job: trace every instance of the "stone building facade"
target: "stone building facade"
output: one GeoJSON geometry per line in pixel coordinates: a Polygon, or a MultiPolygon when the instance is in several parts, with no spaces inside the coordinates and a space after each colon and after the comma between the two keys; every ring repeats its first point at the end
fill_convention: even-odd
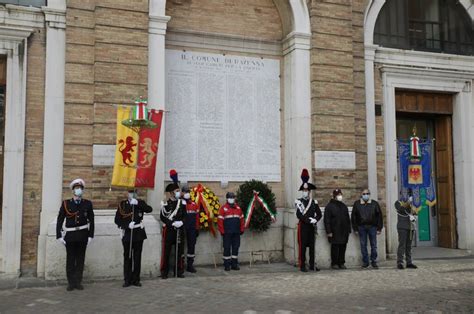
{"type": "MultiPolygon", "coordinates": [[[[113,224],[114,209],[124,191],[110,187],[112,167],[94,164],[94,152],[99,145],[115,145],[116,104],[130,103],[138,95],[147,96],[150,107],[166,110],[166,69],[165,53],[167,49],[272,59],[280,61],[281,123],[281,181],[269,183],[276,196],[280,218],[266,235],[245,234],[243,252],[264,250],[275,259],[295,260],[295,222],[293,204],[300,182],[301,168],[311,169],[311,180],[317,185],[316,196],[322,206],[329,202],[333,188],[341,188],[348,206],[357,200],[362,189],[368,187],[381,203],[386,221],[385,232],[379,239],[380,255],[393,254],[396,241],[395,215],[391,207],[398,195],[395,141],[396,106],[394,92],[401,90],[444,92],[454,95],[453,131],[457,241],[453,247],[473,250],[474,235],[467,225],[474,221],[474,213],[467,204],[472,204],[474,147],[472,134],[474,117],[472,83],[474,76],[473,57],[385,47],[374,42],[374,31],[379,15],[387,0],[135,0],[51,0],[47,1],[1,1],[0,10],[0,53],[6,56],[5,136],[3,155],[2,253],[0,272],[15,276],[20,274],[51,278],[63,277],[64,251],[54,240],[55,219],[61,199],[70,197],[68,185],[73,178],[82,177],[86,182],[86,197],[93,200],[98,218],[97,238],[87,254],[86,274],[97,277],[120,276],[121,248],[116,228],[113,224]],[[352,153],[355,165],[331,170],[319,166],[314,154],[327,151],[352,153]]],[[[155,216],[149,216],[146,222],[150,238],[145,246],[144,271],[152,275],[157,273],[160,248],[160,225],[155,216]]],[[[140,192],[157,213],[167,178],[164,174],[165,143],[160,141],[155,189],[140,192]]],[[[197,264],[211,264],[220,259],[220,241],[207,235],[198,240],[203,257],[197,264]]],[[[226,190],[236,190],[241,182],[205,182],[222,199],[226,190]]],[[[317,248],[318,262],[328,264],[329,252],[321,225],[317,248]]],[[[350,237],[348,263],[359,264],[360,255],[357,238],[350,237]]],[[[474,15],[474,4],[470,0],[460,2],[472,22],[474,15]]]]}

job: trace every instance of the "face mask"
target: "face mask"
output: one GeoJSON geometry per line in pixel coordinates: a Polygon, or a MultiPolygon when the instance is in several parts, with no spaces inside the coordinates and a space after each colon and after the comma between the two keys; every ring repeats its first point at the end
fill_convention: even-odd
{"type": "Polygon", "coordinates": [[[190,199],[190,193],[185,193],[184,195],[184,199],[190,199]]]}
{"type": "Polygon", "coordinates": [[[412,203],[413,201],[413,197],[411,196],[408,197],[408,202],[412,203]]]}
{"type": "Polygon", "coordinates": [[[128,199],[132,199],[136,197],[135,193],[128,193],[128,199]]]}
{"type": "Polygon", "coordinates": [[[303,198],[308,198],[309,196],[309,191],[303,191],[302,194],[303,198]]]}
{"type": "Polygon", "coordinates": [[[367,202],[369,200],[370,196],[368,195],[362,195],[362,199],[367,202]]]}
{"type": "Polygon", "coordinates": [[[83,193],[83,192],[82,188],[75,188],[74,191],[74,195],[78,197],[81,197],[83,193]]]}
{"type": "Polygon", "coordinates": [[[230,198],[226,200],[228,201],[227,202],[232,205],[233,203],[234,205],[235,199],[231,198],[230,198]]]}
{"type": "Polygon", "coordinates": [[[344,200],[343,199],[342,195],[337,195],[336,198],[336,200],[340,201],[344,200]]]}
{"type": "Polygon", "coordinates": [[[181,197],[181,192],[177,191],[176,193],[175,191],[175,198],[178,199],[181,197]]]}

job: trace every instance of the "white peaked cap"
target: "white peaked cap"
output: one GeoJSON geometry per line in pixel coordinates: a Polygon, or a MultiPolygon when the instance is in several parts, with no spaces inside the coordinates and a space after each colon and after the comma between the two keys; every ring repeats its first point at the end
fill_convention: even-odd
{"type": "Polygon", "coordinates": [[[75,185],[81,185],[84,189],[85,187],[85,181],[83,179],[79,178],[78,178],[71,181],[70,186],[71,191],[75,185]]]}

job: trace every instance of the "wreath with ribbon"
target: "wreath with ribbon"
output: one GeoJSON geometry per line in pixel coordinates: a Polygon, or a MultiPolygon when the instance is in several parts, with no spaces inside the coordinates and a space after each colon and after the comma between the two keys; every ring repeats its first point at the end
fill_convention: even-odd
{"type": "Polygon", "coordinates": [[[218,213],[221,205],[218,198],[213,191],[201,184],[198,184],[197,186],[191,189],[190,194],[191,198],[197,205],[199,209],[199,215],[200,229],[205,230],[209,230],[216,237],[216,230],[214,225],[217,221],[218,213]]]}
{"type": "Polygon", "coordinates": [[[245,228],[248,228],[253,231],[258,232],[264,232],[270,227],[271,223],[276,221],[276,213],[275,196],[270,187],[265,183],[255,180],[247,181],[240,185],[236,195],[237,202],[244,211],[245,221],[245,228]]]}

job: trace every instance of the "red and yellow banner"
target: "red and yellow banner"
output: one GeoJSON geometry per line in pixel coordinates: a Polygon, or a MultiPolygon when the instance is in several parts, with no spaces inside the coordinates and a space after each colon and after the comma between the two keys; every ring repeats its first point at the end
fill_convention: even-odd
{"type": "Polygon", "coordinates": [[[163,111],[153,110],[149,110],[148,115],[148,119],[156,124],[157,128],[142,128],[137,131],[127,127],[122,124],[123,120],[130,119],[132,107],[119,107],[117,111],[117,137],[112,184],[114,186],[132,188],[136,187],[145,188],[153,188],[155,175],[157,154],[163,114],[163,111]]]}

